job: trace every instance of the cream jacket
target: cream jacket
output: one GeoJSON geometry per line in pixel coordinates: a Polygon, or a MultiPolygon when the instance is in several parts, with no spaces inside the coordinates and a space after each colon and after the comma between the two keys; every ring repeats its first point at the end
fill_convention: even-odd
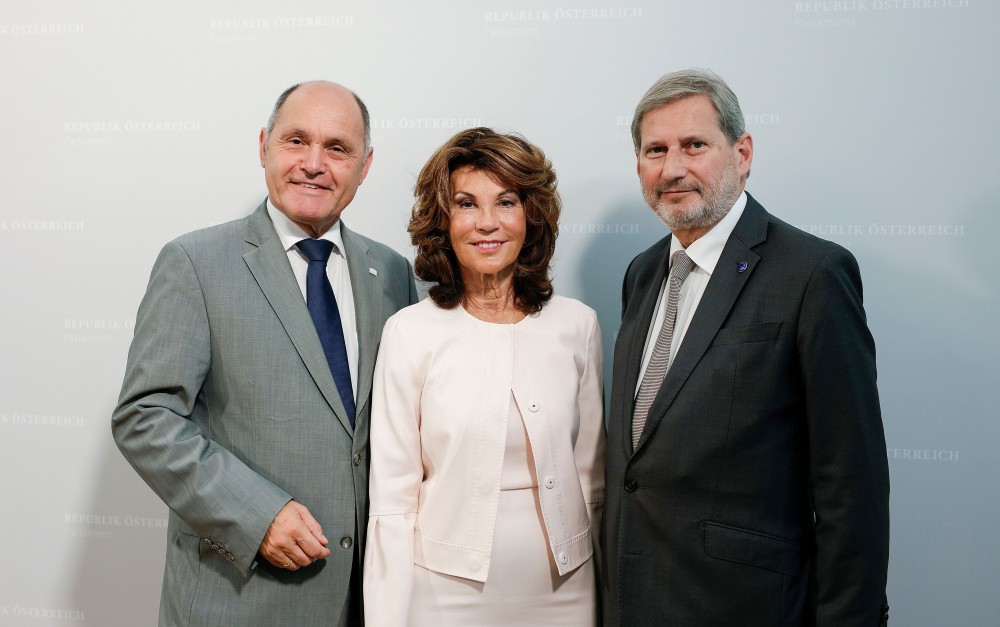
{"type": "Polygon", "coordinates": [[[407,624],[414,564],[445,574],[485,582],[488,575],[500,487],[511,394],[524,421],[533,454],[543,519],[552,555],[560,575],[571,571],[591,558],[603,501],[605,442],[602,389],[603,374],[600,332],[594,311],[577,301],[554,296],[541,311],[515,324],[495,324],[478,320],[460,307],[444,311],[428,299],[397,312],[385,325],[373,383],[371,434],[370,514],[364,569],[365,622],[371,627],[407,624]]]}

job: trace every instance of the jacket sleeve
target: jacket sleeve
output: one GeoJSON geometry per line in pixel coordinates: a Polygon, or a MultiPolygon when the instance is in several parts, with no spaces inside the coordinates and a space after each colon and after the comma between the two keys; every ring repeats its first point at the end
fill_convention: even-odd
{"type": "Polygon", "coordinates": [[[814,504],[816,549],[814,599],[816,626],[878,625],[886,608],[886,585],[889,539],[889,482],[886,450],[877,389],[874,342],[867,326],[863,306],[860,274],[856,261],[848,251],[838,247],[824,257],[812,273],[804,295],[797,335],[809,433],[811,489],[814,504]]]}
{"type": "MultiPolygon", "coordinates": [[[[603,359],[600,332],[596,316],[592,314],[588,324],[586,355],[586,361],[581,376],[578,395],[578,404],[580,419],[580,429],[574,449],[575,460],[583,490],[584,497],[589,506],[600,508],[604,500],[604,471],[606,442],[604,421],[603,376],[603,359]]],[[[592,514],[592,524],[595,519],[592,514]]]]}
{"type": "Polygon", "coordinates": [[[588,324],[586,360],[581,376],[578,398],[580,428],[574,451],[575,461],[580,477],[581,486],[590,519],[592,542],[594,549],[594,562],[599,574],[602,564],[602,558],[600,554],[600,528],[603,518],[605,476],[606,433],[604,419],[603,376],[603,360],[600,330],[596,316],[592,313],[588,324]]]}
{"type": "Polygon", "coordinates": [[[423,477],[420,435],[420,399],[423,375],[412,347],[415,337],[408,333],[398,317],[389,319],[384,330],[373,382],[371,428],[370,514],[363,572],[365,623],[370,627],[407,625],[412,592],[414,561],[414,533],[419,493],[423,477]]]}
{"type": "Polygon", "coordinates": [[[192,417],[202,399],[204,385],[211,363],[211,339],[209,316],[194,265],[185,249],[176,241],[167,245],[156,260],[145,296],[139,308],[120,398],[112,417],[112,433],[120,450],[137,472],[170,509],[228,559],[247,572],[253,567],[261,541],[277,513],[292,497],[248,467],[232,453],[209,439],[192,417]]]}

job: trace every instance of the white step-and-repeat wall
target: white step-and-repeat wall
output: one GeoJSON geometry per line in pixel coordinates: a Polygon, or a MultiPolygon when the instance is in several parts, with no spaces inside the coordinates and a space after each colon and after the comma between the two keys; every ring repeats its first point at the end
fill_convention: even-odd
{"type": "Polygon", "coordinates": [[[726,79],[740,97],[757,150],[749,189],[773,214],[848,247],[861,262],[869,321],[878,345],[879,378],[892,480],[892,539],[889,593],[893,624],[907,626],[996,625],[1000,514],[1000,367],[998,228],[1000,109],[1000,4],[990,0],[692,1],[661,0],[373,2],[134,2],[60,0],[4,3],[0,10],[0,72],[2,124],[0,233],[3,309],[0,339],[0,492],[4,501],[0,585],[0,625],[154,625],[165,543],[166,510],[116,451],[108,421],[118,393],[136,310],[158,249],[180,233],[244,216],[266,195],[256,140],[276,96],[291,83],[320,77],[342,82],[364,97],[372,112],[375,158],[370,175],[344,216],[345,223],[413,257],[405,230],[415,175],[434,148],[459,129],[480,124],[518,131],[545,150],[557,168],[565,206],[555,266],[557,292],[581,299],[599,312],[608,355],[618,327],[620,281],[628,260],[666,232],[641,199],[629,133],[631,110],[648,86],[663,73],[687,67],[710,67],[726,79]]]}

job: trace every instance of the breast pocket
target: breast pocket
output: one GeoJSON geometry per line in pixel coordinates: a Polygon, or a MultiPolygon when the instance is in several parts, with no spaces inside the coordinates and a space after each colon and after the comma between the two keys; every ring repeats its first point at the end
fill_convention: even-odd
{"type": "Polygon", "coordinates": [[[721,328],[712,342],[712,346],[717,346],[775,341],[779,336],[782,323],[778,322],[721,328]]]}
{"type": "Polygon", "coordinates": [[[293,369],[275,370],[292,375],[283,377],[279,381],[261,380],[247,384],[252,388],[252,397],[253,401],[252,412],[258,421],[269,423],[287,423],[301,420],[307,417],[302,415],[306,400],[314,397],[317,393],[315,385],[306,372],[297,373],[293,369]]]}

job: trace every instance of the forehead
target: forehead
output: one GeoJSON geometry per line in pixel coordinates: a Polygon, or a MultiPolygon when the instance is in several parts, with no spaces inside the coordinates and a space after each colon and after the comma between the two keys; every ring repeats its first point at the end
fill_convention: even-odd
{"type": "Polygon", "coordinates": [[[340,136],[345,134],[362,138],[364,131],[360,108],[352,94],[346,90],[333,85],[305,85],[290,94],[278,113],[275,123],[275,129],[288,130],[297,130],[324,135],[340,136]]]}
{"type": "Polygon", "coordinates": [[[641,138],[643,143],[676,135],[717,133],[722,134],[716,109],[708,97],[700,94],[685,97],[644,113],[640,127],[641,138]]]}
{"type": "Polygon", "coordinates": [[[452,171],[450,175],[450,181],[454,192],[464,191],[468,192],[473,188],[498,189],[508,189],[510,186],[501,181],[497,175],[492,171],[469,164],[465,164],[452,171]]]}

